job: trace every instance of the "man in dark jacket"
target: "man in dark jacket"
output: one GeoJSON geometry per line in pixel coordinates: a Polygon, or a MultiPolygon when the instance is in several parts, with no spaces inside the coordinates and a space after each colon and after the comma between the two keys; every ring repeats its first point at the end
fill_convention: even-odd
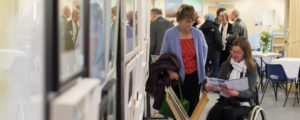
{"type": "Polygon", "coordinates": [[[160,9],[154,8],[151,11],[151,16],[150,33],[150,55],[159,55],[165,31],[170,28],[173,27],[173,24],[169,21],[165,19],[162,17],[162,13],[160,9]]]}
{"type": "MultiPolygon", "coordinates": [[[[223,47],[221,35],[219,31],[217,26],[214,23],[214,16],[210,13],[209,13],[205,15],[205,22],[200,28],[204,35],[208,46],[208,54],[205,67],[206,69],[206,71],[208,71],[212,70],[212,77],[217,77],[219,69],[219,65],[220,51],[221,51],[223,47]]],[[[209,74],[208,76],[210,76],[209,74]]]]}
{"type": "Polygon", "coordinates": [[[230,18],[228,19],[234,22],[233,25],[233,36],[236,37],[243,37],[248,38],[247,33],[247,28],[243,21],[239,18],[240,13],[239,12],[237,9],[232,9],[234,10],[231,10],[228,17],[230,18]]]}

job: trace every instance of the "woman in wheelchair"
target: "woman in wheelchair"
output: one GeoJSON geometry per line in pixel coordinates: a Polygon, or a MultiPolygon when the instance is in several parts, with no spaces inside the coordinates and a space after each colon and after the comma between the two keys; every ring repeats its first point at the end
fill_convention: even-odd
{"type": "MultiPolygon", "coordinates": [[[[224,87],[220,87],[220,93],[222,93],[219,98],[217,103],[212,107],[207,116],[207,120],[244,120],[247,116],[250,111],[250,106],[243,105],[242,103],[245,102],[253,103],[254,98],[256,93],[255,89],[257,76],[256,71],[256,67],[253,61],[250,45],[246,38],[236,38],[232,44],[231,53],[227,60],[221,66],[218,76],[218,78],[226,80],[242,78],[247,77],[248,79],[249,90],[240,91],[233,89],[224,87]]],[[[206,82],[205,89],[209,92],[214,92],[212,85],[206,82]]]]}

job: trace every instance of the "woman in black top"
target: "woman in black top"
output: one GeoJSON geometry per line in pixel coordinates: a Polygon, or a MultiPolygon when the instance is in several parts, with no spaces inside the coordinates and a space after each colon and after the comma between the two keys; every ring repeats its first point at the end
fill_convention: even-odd
{"type": "MultiPolygon", "coordinates": [[[[243,120],[243,116],[247,115],[250,110],[250,107],[241,105],[241,101],[242,102],[253,100],[255,93],[255,85],[257,77],[255,65],[253,61],[250,44],[245,38],[237,38],[232,45],[231,54],[228,58],[228,60],[224,62],[221,66],[218,78],[227,80],[231,79],[235,79],[247,77],[248,81],[249,89],[242,91],[240,91],[230,88],[221,87],[220,91],[225,94],[224,96],[220,95],[220,97],[217,102],[210,111],[207,117],[207,120],[243,120]]],[[[208,91],[213,91],[212,85],[206,83],[204,88],[208,91]]]]}

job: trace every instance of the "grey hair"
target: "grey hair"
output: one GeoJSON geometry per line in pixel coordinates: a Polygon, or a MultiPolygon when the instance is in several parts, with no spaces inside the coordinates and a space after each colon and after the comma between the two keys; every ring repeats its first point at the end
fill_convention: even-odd
{"type": "Polygon", "coordinates": [[[240,13],[237,9],[233,9],[231,12],[231,14],[235,16],[235,17],[239,17],[240,13]]]}

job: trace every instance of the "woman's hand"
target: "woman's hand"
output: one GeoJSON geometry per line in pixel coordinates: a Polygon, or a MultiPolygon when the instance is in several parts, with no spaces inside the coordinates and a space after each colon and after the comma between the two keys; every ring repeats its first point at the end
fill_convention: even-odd
{"type": "Polygon", "coordinates": [[[239,95],[239,92],[237,90],[223,87],[222,86],[220,91],[222,91],[225,95],[229,96],[233,96],[234,97],[239,95]]]}
{"type": "Polygon", "coordinates": [[[213,91],[213,86],[208,83],[206,83],[205,86],[206,91],[211,92],[213,91]]]}
{"type": "Polygon", "coordinates": [[[178,80],[179,78],[179,77],[178,73],[171,70],[167,70],[168,74],[169,74],[169,78],[172,80],[178,80]]]}

